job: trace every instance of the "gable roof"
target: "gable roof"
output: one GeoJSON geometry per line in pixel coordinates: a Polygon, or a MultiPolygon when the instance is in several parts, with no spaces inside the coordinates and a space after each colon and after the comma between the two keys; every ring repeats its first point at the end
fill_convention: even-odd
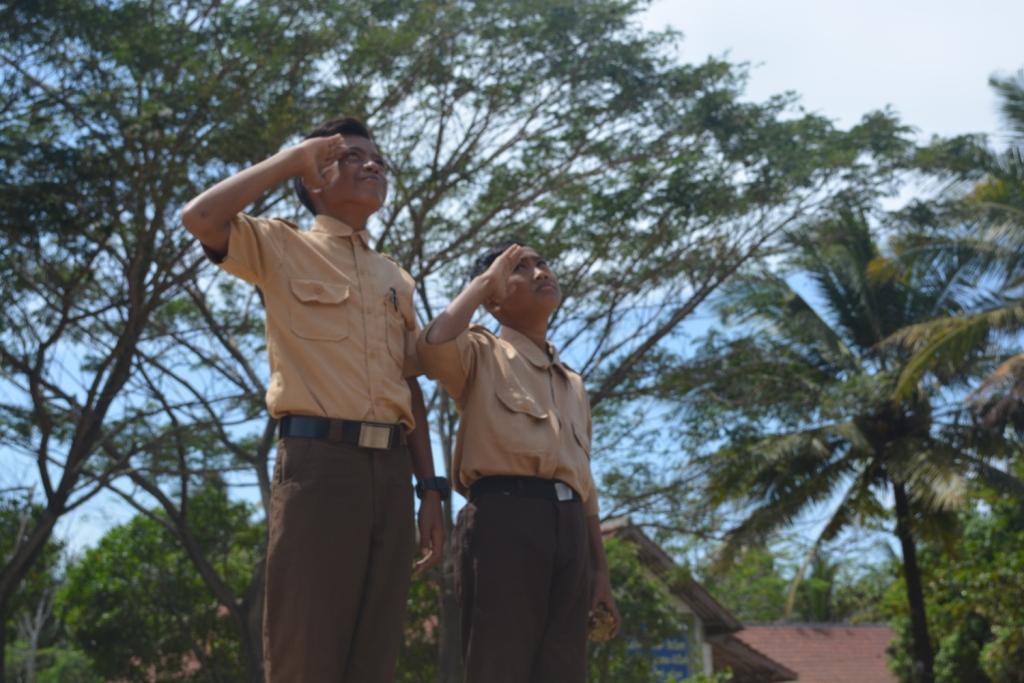
{"type": "Polygon", "coordinates": [[[699,583],[689,576],[669,575],[676,564],[668,554],[626,516],[605,521],[601,526],[603,538],[614,537],[628,542],[637,547],[640,561],[657,576],[671,593],[693,611],[702,622],[706,641],[711,646],[714,671],[732,670],[735,683],[778,683],[797,680],[797,673],[735,637],[744,627],[740,621],[699,583]]]}
{"type": "MultiPolygon", "coordinates": [[[[679,579],[673,577],[672,582],[666,581],[667,586],[671,592],[686,603],[703,622],[705,631],[709,636],[735,632],[743,628],[742,623],[727,609],[723,606],[700,584],[691,578],[679,579]]],[[[634,525],[629,517],[625,516],[611,519],[601,524],[602,536],[607,537],[615,537],[632,543],[638,548],[640,560],[660,578],[665,579],[668,572],[676,567],[675,562],[661,547],[644,534],[638,526],[634,525]]]]}
{"type": "Polygon", "coordinates": [[[781,625],[750,625],[734,636],[761,653],[799,673],[798,683],[897,683],[898,679],[888,668],[886,651],[896,636],[887,625],[837,625],[833,624],[781,625]]]}
{"type": "Polygon", "coordinates": [[[804,681],[796,672],[747,644],[734,634],[725,634],[709,639],[712,649],[713,668],[715,672],[731,671],[733,676],[732,680],[738,683],[781,683],[791,681],[804,681]]]}

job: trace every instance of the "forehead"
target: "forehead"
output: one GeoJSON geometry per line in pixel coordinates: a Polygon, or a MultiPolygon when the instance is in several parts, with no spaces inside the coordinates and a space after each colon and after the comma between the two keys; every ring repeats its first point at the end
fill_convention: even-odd
{"type": "Polygon", "coordinates": [[[344,134],[343,138],[347,147],[355,149],[359,149],[371,154],[379,154],[379,151],[376,145],[369,139],[361,136],[344,134]]]}
{"type": "Polygon", "coordinates": [[[532,247],[524,246],[523,249],[521,259],[543,260],[543,257],[534,249],[532,247]]]}

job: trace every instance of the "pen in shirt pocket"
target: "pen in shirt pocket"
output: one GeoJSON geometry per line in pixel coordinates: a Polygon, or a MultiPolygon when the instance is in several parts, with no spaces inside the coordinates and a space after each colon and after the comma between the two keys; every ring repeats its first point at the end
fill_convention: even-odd
{"type": "Polygon", "coordinates": [[[398,311],[397,292],[395,288],[391,287],[389,291],[390,298],[395,311],[398,311]]]}

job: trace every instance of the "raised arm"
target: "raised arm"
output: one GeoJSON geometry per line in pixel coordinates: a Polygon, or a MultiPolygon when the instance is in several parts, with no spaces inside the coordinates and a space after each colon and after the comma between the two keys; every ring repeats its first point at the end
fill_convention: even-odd
{"type": "Polygon", "coordinates": [[[310,192],[318,192],[325,184],[323,172],[339,159],[347,148],[341,134],[328,137],[310,138],[297,145],[283,150],[263,161],[219,182],[188,202],[182,212],[182,223],[208,249],[219,254],[227,254],[232,218],[271,189],[295,176],[301,176],[310,192]]]}
{"type": "Polygon", "coordinates": [[[486,271],[472,280],[467,286],[428,327],[426,339],[427,344],[441,344],[453,340],[468,327],[474,313],[479,306],[490,301],[501,302],[505,295],[508,280],[514,269],[521,259],[524,247],[517,244],[511,246],[495,259],[486,271]]]}

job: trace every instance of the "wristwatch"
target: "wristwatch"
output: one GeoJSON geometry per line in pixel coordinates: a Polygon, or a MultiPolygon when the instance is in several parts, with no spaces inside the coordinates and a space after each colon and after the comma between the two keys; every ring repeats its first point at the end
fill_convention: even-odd
{"type": "Polygon", "coordinates": [[[442,500],[446,499],[450,496],[451,490],[451,486],[449,480],[444,477],[432,477],[416,482],[415,489],[416,496],[422,500],[426,492],[431,490],[439,492],[442,500]]]}

